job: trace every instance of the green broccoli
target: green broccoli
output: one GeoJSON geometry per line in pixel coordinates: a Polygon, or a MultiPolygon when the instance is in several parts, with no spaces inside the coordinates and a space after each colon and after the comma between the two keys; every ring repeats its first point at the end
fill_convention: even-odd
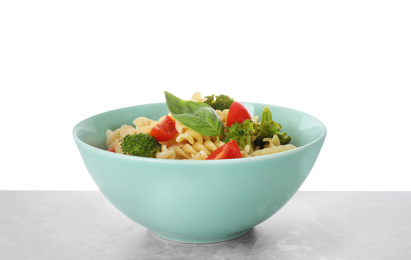
{"type": "Polygon", "coordinates": [[[260,148],[264,148],[265,141],[264,143],[263,139],[266,138],[270,138],[274,136],[274,134],[278,136],[282,145],[287,144],[291,141],[291,137],[289,136],[284,132],[280,132],[281,128],[282,128],[281,124],[278,123],[273,121],[271,111],[267,108],[269,107],[265,107],[263,111],[261,123],[257,126],[256,137],[254,143],[255,147],[259,146],[260,148]]]}
{"type": "Polygon", "coordinates": [[[124,137],[121,143],[121,147],[124,154],[127,154],[135,156],[145,157],[149,157],[154,158],[157,152],[159,152],[161,148],[161,144],[152,136],[148,134],[144,134],[140,133],[141,134],[129,134],[124,137]]]}
{"type": "Polygon", "coordinates": [[[248,119],[243,122],[239,124],[240,123],[236,122],[229,127],[226,127],[226,130],[223,137],[222,136],[222,141],[226,143],[232,140],[235,140],[241,151],[244,149],[246,145],[250,145],[250,154],[253,150],[252,144],[253,140],[253,137],[256,133],[257,129],[256,128],[256,124],[249,119],[248,119]]]}
{"type": "Polygon", "coordinates": [[[229,109],[231,105],[234,101],[233,99],[226,95],[221,94],[217,96],[216,97],[213,93],[211,96],[205,96],[206,100],[207,99],[204,103],[208,104],[209,105],[216,110],[220,110],[229,109]]]}
{"type": "Polygon", "coordinates": [[[277,136],[279,137],[280,141],[281,144],[284,145],[290,143],[290,142],[292,138],[285,133],[286,132],[280,132],[282,133],[278,133],[277,136]]]}

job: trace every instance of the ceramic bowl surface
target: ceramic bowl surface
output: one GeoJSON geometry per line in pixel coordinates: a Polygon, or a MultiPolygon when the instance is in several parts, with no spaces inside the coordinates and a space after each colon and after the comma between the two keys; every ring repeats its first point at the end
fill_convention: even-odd
{"type": "MultiPolygon", "coordinates": [[[[105,134],[107,129],[115,129],[124,124],[132,125],[132,121],[140,115],[156,120],[169,112],[165,103],[156,103],[118,109],[99,114],[83,120],[74,127],[73,136],[82,158],[89,173],[104,196],[119,210],[131,219],[161,237],[172,240],[193,243],[218,242],[238,237],[269,218],[284,206],[298,190],[309,174],[319,154],[326,136],[326,128],[322,122],[309,114],[289,108],[267,105],[272,112],[274,120],[282,125],[282,130],[292,137],[292,143],[298,147],[292,150],[275,154],[250,158],[207,161],[173,160],[146,158],[118,154],[106,151],[105,134]]],[[[242,102],[252,115],[261,115],[265,104],[250,103],[242,102]]]]}

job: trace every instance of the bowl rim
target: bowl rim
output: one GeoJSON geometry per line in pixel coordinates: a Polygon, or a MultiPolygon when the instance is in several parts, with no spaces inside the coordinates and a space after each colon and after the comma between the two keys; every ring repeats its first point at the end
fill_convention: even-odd
{"type": "Polygon", "coordinates": [[[106,150],[91,145],[81,140],[77,135],[78,130],[81,124],[86,121],[98,116],[120,110],[126,110],[135,107],[153,105],[163,105],[166,103],[164,102],[146,103],[144,104],[128,106],[108,110],[88,117],[80,121],[73,127],[72,134],[74,139],[77,144],[80,144],[96,153],[101,153],[103,156],[116,157],[126,160],[130,160],[138,162],[164,163],[181,164],[186,165],[194,163],[207,165],[211,164],[234,163],[246,162],[251,160],[254,161],[267,160],[278,157],[286,156],[291,154],[298,153],[314,145],[327,136],[327,129],[322,121],[312,115],[297,109],[284,106],[275,105],[253,102],[237,101],[243,104],[245,104],[276,107],[289,110],[309,116],[318,121],[322,133],[314,140],[306,144],[293,149],[277,153],[260,156],[241,158],[222,160],[183,160],[179,160],[156,158],[152,158],[133,156],[110,152],[106,150]]]}

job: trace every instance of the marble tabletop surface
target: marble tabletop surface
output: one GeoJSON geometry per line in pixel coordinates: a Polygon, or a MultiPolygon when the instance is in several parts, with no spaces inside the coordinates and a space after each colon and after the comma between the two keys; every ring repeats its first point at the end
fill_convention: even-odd
{"type": "Polygon", "coordinates": [[[145,228],[131,221],[116,209],[97,191],[0,191],[0,260],[22,259],[26,260],[57,259],[129,260],[138,259],[190,259],[239,260],[244,259],[345,260],[411,260],[411,192],[329,192],[299,191],[279,212],[244,235],[236,239],[224,242],[207,244],[189,244],[170,241],[157,237],[145,228]]]}

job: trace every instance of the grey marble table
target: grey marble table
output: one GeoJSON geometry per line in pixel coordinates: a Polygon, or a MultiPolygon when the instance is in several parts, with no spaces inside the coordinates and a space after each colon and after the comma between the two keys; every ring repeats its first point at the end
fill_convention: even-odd
{"type": "Polygon", "coordinates": [[[411,192],[298,192],[287,205],[271,218],[257,226],[245,235],[236,239],[220,243],[206,244],[186,244],[165,240],[154,235],[149,231],[125,217],[116,209],[98,191],[0,191],[0,260],[19,259],[96,259],[100,260],[145,259],[236,259],[256,259],[345,260],[377,260],[381,259],[394,260],[411,260],[411,192]]]}

